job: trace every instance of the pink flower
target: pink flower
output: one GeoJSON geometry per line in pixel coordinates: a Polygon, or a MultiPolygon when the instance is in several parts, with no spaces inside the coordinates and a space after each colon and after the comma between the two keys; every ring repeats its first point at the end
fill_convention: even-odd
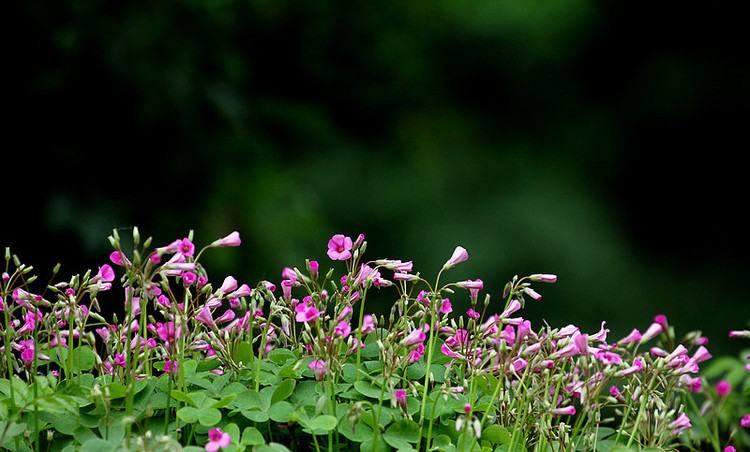
{"type": "Polygon", "coordinates": [[[309,267],[310,276],[314,279],[318,278],[319,267],[319,263],[316,261],[309,261],[308,267],[309,267]]]}
{"type": "Polygon", "coordinates": [[[619,371],[615,373],[616,376],[621,377],[626,377],[634,374],[643,369],[643,365],[639,358],[635,358],[633,365],[619,371]]]}
{"type": "Polygon", "coordinates": [[[734,330],[729,332],[729,337],[750,337],[750,330],[734,330]]]}
{"type": "Polygon", "coordinates": [[[716,388],[717,394],[722,397],[726,396],[730,393],[732,388],[730,383],[725,380],[722,380],[717,383],[716,388]]]}
{"type": "Polygon", "coordinates": [[[557,280],[557,276],[553,274],[533,274],[529,276],[530,281],[540,282],[551,283],[555,283],[557,280]]]}
{"type": "Polygon", "coordinates": [[[440,308],[441,313],[446,314],[448,314],[452,312],[452,306],[448,298],[446,298],[442,300],[441,310],[440,308]]]}
{"type": "Polygon", "coordinates": [[[237,280],[231,276],[227,276],[218,290],[217,293],[226,294],[231,292],[237,289],[237,280]]]}
{"type": "Polygon", "coordinates": [[[618,344],[620,346],[626,345],[632,343],[638,342],[641,340],[642,336],[638,330],[637,329],[633,329],[629,335],[619,341],[618,344]]]}
{"type": "Polygon", "coordinates": [[[195,315],[195,319],[205,324],[210,328],[214,330],[218,328],[217,327],[210,310],[208,306],[204,306],[199,313],[195,315]]]}
{"type": "Polygon", "coordinates": [[[600,350],[594,353],[594,356],[601,361],[604,365],[614,364],[618,364],[622,362],[621,358],[619,354],[607,351],[600,350]]]}
{"type": "Polygon", "coordinates": [[[408,409],[407,408],[406,398],[407,394],[405,390],[404,389],[400,389],[395,391],[394,396],[400,407],[404,410],[408,409]]]}
{"type": "Polygon", "coordinates": [[[572,405],[571,405],[563,407],[552,409],[552,414],[557,415],[574,415],[576,412],[575,407],[572,405]]]}
{"type": "Polygon", "coordinates": [[[508,305],[505,309],[500,315],[501,318],[505,318],[508,317],[517,311],[521,308],[521,302],[516,299],[512,299],[508,304],[508,305]]]}
{"type": "Polygon", "coordinates": [[[483,288],[483,281],[480,279],[478,279],[474,281],[470,280],[462,281],[455,283],[456,287],[472,290],[479,290],[483,288]]]}
{"type": "Polygon", "coordinates": [[[325,365],[326,365],[325,361],[316,359],[308,363],[309,368],[317,373],[316,378],[317,381],[322,381],[323,377],[327,372],[325,365]]]}
{"type": "Polygon", "coordinates": [[[340,321],[334,328],[334,333],[336,336],[343,337],[347,337],[351,332],[351,327],[349,323],[345,321],[340,321]]]}
{"type": "Polygon", "coordinates": [[[240,234],[236,231],[234,231],[222,239],[215,240],[217,241],[212,242],[211,247],[235,247],[241,244],[240,234]]]}
{"type": "Polygon", "coordinates": [[[210,429],[208,432],[208,437],[209,441],[204,448],[209,452],[216,452],[221,448],[225,448],[229,446],[231,440],[231,436],[220,429],[216,428],[217,429],[210,429]]]}
{"type": "Polygon", "coordinates": [[[192,285],[195,281],[197,277],[196,273],[190,272],[185,272],[182,276],[183,285],[188,286],[192,285]]]}
{"type": "Polygon", "coordinates": [[[699,363],[711,358],[713,357],[705,347],[701,345],[695,352],[692,358],[692,359],[695,363],[699,363]]]}
{"type": "Polygon", "coordinates": [[[374,317],[373,315],[368,314],[363,317],[363,319],[361,329],[361,335],[365,335],[375,330],[374,317]]]}
{"type": "Polygon", "coordinates": [[[98,268],[99,269],[98,273],[91,280],[92,283],[97,283],[102,281],[106,282],[110,282],[115,279],[115,275],[113,270],[111,266],[106,264],[98,268]]]}
{"type": "Polygon", "coordinates": [[[417,329],[412,331],[401,341],[401,345],[406,347],[410,346],[415,345],[424,341],[426,337],[425,332],[421,329],[417,329]]]}
{"type": "Polygon", "coordinates": [[[662,324],[657,322],[653,322],[649,327],[643,334],[640,340],[641,343],[646,342],[657,336],[662,333],[664,329],[662,324]]]}
{"type": "Polygon", "coordinates": [[[333,260],[348,260],[351,256],[351,251],[353,243],[351,238],[342,234],[335,234],[329,241],[327,255],[333,260]]]}
{"type": "Polygon", "coordinates": [[[460,246],[457,246],[454,251],[451,257],[444,265],[443,270],[446,270],[451,268],[457,264],[467,260],[469,256],[467,250],[460,246]]]}
{"type": "Polygon", "coordinates": [[[309,306],[307,301],[303,301],[295,306],[296,315],[295,318],[297,322],[308,322],[315,319],[319,317],[320,313],[319,310],[311,303],[309,306]]]}
{"type": "Polygon", "coordinates": [[[735,452],[736,450],[733,446],[729,445],[731,446],[727,446],[723,451],[724,452],[735,452]]]}
{"type": "Polygon", "coordinates": [[[123,266],[130,265],[130,262],[124,255],[121,251],[113,251],[109,256],[111,262],[117,265],[123,266]]]}
{"type": "Polygon", "coordinates": [[[542,298],[541,294],[540,294],[533,289],[529,287],[525,287],[522,291],[536,301],[540,300],[542,298]]]}
{"type": "Polygon", "coordinates": [[[192,256],[194,253],[195,248],[193,244],[188,238],[185,238],[181,240],[179,247],[179,252],[184,256],[192,256]]]}
{"type": "Polygon", "coordinates": [[[178,364],[176,361],[172,361],[168,359],[166,359],[164,367],[165,372],[170,373],[176,373],[178,369],[178,364]]]}
{"type": "Polygon", "coordinates": [[[672,429],[675,434],[677,434],[682,431],[692,426],[689,418],[684,412],[679,415],[677,419],[669,424],[669,428],[672,429]]]}
{"type": "Polygon", "coordinates": [[[745,428],[750,428],[750,414],[745,414],[741,420],[740,423],[741,426],[745,428]]]}
{"type": "Polygon", "coordinates": [[[477,320],[480,318],[480,314],[472,309],[469,309],[466,314],[471,318],[477,320]]]}

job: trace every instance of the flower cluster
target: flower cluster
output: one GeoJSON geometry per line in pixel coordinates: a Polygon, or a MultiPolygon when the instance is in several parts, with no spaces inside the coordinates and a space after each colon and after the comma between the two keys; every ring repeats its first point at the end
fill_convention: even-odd
{"type": "MultiPolygon", "coordinates": [[[[199,259],[206,249],[241,245],[237,231],[198,250],[191,235],[152,249],[134,229],[132,251],[123,250],[117,230],[110,238],[114,251],[99,269],[34,292],[32,271],[6,252],[6,270],[2,276],[0,311],[3,315],[0,372],[16,383],[0,384],[14,421],[4,427],[30,429],[32,414],[38,442],[43,429],[75,443],[73,429],[45,424],[29,406],[42,403],[39,396],[24,402],[16,392],[26,383],[50,391],[61,381],[73,382],[91,392],[91,399],[68,397],[89,415],[103,417],[99,430],[107,433],[117,410],[124,410],[127,442],[134,422],[152,423],[149,416],[160,418],[158,438],[146,427],[140,441],[157,439],[165,444],[200,444],[210,451],[271,443],[256,427],[265,423],[268,435],[311,438],[316,448],[344,449],[357,443],[376,451],[379,440],[394,448],[469,450],[474,447],[535,447],[541,450],[596,450],[617,445],[663,448],[698,442],[690,429],[709,409],[694,407],[693,396],[716,397],[717,414],[736,390],[737,382],[728,377],[711,386],[699,372],[710,356],[706,338],[696,331],[679,338],[664,315],[656,315],[648,325],[613,341],[603,321],[598,331],[585,331],[574,325],[536,327],[520,314],[527,300],[542,300],[538,285],[558,282],[555,274],[539,273],[510,279],[499,304],[492,302],[481,278],[440,283],[454,267],[469,259],[468,250],[458,245],[432,281],[425,279],[410,261],[395,259],[365,260],[366,238],[335,234],[324,249],[332,266],[327,272],[317,260],[281,269],[279,281],[262,281],[251,287],[228,275],[214,281],[199,259]],[[125,318],[104,319],[98,301],[104,292],[121,300],[125,318]],[[390,311],[377,314],[368,305],[369,293],[387,289],[396,295],[390,311]],[[38,381],[43,372],[58,380],[41,387],[38,381]],[[138,402],[149,393],[149,404],[138,402]]],[[[20,449],[22,444],[0,432],[0,446],[20,449]]],[[[738,421],[742,429],[750,427],[750,414],[738,421]]],[[[707,440],[719,451],[718,433],[707,440]]],[[[733,331],[730,335],[750,337],[750,331],[733,331]]]]}

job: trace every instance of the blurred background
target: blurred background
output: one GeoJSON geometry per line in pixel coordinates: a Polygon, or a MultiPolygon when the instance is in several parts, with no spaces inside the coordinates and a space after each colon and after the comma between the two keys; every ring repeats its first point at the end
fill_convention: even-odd
{"type": "MultiPolygon", "coordinates": [[[[515,275],[543,272],[559,274],[557,285],[536,285],[544,299],[529,303],[524,314],[536,327],[574,324],[593,334],[605,320],[614,342],[635,327],[643,331],[657,314],[666,314],[679,335],[698,328],[709,337],[712,353],[735,352],[748,343],[727,337],[728,330],[748,328],[748,255],[745,151],[749,81],[743,16],[720,5],[696,7],[658,3],[642,9],[624,2],[564,1],[408,1],[163,0],[158,2],[40,1],[15,3],[8,17],[16,30],[6,56],[8,110],[4,166],[5,183],[0,241],[45,279],[58,261],[63,278],[106,263],[113,227],[126,237],[133,225],[160,247],[193,231],[199,247],[236,230],[242,234],[242,247],[211,251],[204,260],[215,281],[230,275],[251,285],[264,278],[279,283],[283,266],[303,266],[306,257],[342,269],[325,256],[327,240],[335,233],[367,236],[369,257],[409,260],[430,280],[459,244],[471,255],[443,278],[482,279],[497,311],[502,310],[502,286],[515,275]]],[[[373,295],[372,309],[389,309],[395,290],[373,295]]],[[[467,293],[456,292],[451,299],[457,310],[466,309],[467,293]]]]}

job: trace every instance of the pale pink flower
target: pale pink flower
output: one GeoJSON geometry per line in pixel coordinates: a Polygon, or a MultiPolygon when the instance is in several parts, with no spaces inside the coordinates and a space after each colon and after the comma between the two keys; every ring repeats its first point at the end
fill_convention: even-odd
{"type": "Polygon", "coordinates": [[[509,371],[516,373],[520,372],[526,368],[527,366],[527,360],[521,358],[517,358],[510,364],[509,371]]]}
{"type": "Polygon", "coordinates": [[[476,281],[469,280],[457,282],[455,284],[457,287],[472,290],[481,290],[483,287],[483,281],[480,279],[474,280],[476,281]]]}
{"type": "Polygon", "coordinates": [[[451,257],[444,265],[443,269],[446,270],[451,268],[457,264],[467,260],[469,256],[467,250],[460,246],[457,246],[454,251],[451,257]]]}
{"type": "Polygon", "coordinates": [[[615,373],[616,376],[621,377],[626,377],[634,374],[638,372],[643,369],[643,365],[640,359],[636,358],[634,361],[633,365],[630,366],[615,373]]]}
{"type": "Polygon", "coordinates": [[[516,299],[512,299],[508,304],[508,305],[505,309],[500,315],[501,318],[506,318],[508,317],[517,311],[521,308],[521,302],[516,299]]]}
{"type": "Polygon", "coordinates": [[[326,365],[325,361],[316,359],[308,363],[308,367],[312,370],[316,372],[316,381],[322,381],[323,377],[327,372],[326,365]]]}
{"type": "Polygon", "coordinates": [[[204,305],[199,313],[195,315],[195,319],[203,323],[213,330],[218,329],[210,311],[209,307],[204,305]]]}
{"type": "Polygon", "coordinates": [[[530,281],[540,282],[551,283],[555,283],[557,280],[557,276],[553,274],[533,274],[529,276],[530,281]]]}
{"type": "Polygon", "coordinates": [[[662,324],[657,322],[653,322],[649,327],[643,334],[640,340],[640,344],[646,342],[652,339],[662,333],[664,329],[663,328],[662,324]]]}
{"type": "Polygon", "coordinates": [[[98,268],[99,269],[98,273],[91,279],[91,283],[95,284],[102,281],[107,282],[112,282],[115,278],[115,274],[111,266],[106,264],[98,268]]]}
{"type": "Polygon", "coordinates": [[[162,254],[171,253],[175,253],[179,252],[182,245],[182,240],[178,239],[166,246],[156,248],[157,253],[162,254]]]}
{"type": "Polygon", "coordinates": [[[351,251],[353,244],[351,238],[342,234],[335,234],[329,241],[327,255],[333,260],[348,260],[351,256],[351,251]]]}
{"type": "Polygon", "coordinates": [[[373,315],[368,314],[363,317],[363,319],[361,329],[361,335],[365,335],[375,330],[374,317],[373,315]]]}
{"type": "Polygon", "coordinates": [[[713,357],[705,347],[701,345],[698,348],[695,352],[692,358],[692,359],[695,363],[699,363],[709,359],[713,357]]]}
{"type": "Polygon", "coordinates": [[[208,430],[208,437],[209,441],[205,447],[206,451],[211,452],[215,452],[222,448],[222,449],[227,447],[230,445],[231,437],[229,434],[224,432],[218,428],[208,430]]]}
{"type": "Polygon", "coordinates": [[[227,276],[220,287],[217,292],[217,297],[219,292],[221,295],[226,294],[231,292],[237,289],[237,280],[231,276],[227,276]]]}
{"type": "Polygon", "coordinates": [[[636,329],[633,329],[630,334],[622,339],[618,342],[618,345],[621,346],[640,341],[642,337],[641,333],[636,329]]]}
{"type": "Polygon", "coordinates": [[[678,416],[679,417],[667,426],[676,434],[692,426],[689,419],[687,415],[683,412],[678,416]]]}
{"type": "Polygon", "coordinates": [[[214,321],[218,324],[221,324],[230,322],[235,319],[236,315],[234,311],[230,309],[228,309],[228,310],[214,321]]]}
{"type": "Polygon", "coordinates": [[[246,284],[242,284],[239,288],[235,290],[235,291],[228,294],[228,297],[233,298],[239,298],[248,296],[252,294],[252,289],[246,284]]]}
{"type": "Polygon", "coordinates": [[[240,235],[237,231],[233,231],[233,232],[221,239],[215,240],[217,241],[212,242],[210,246],[215,247],[235,247],[240,245],[241,243],[240,235]]]}
{"type": "Polygon", "coordinates": [[[533,299],[537,301],[541,299],[542,298],[541,294],[540,294],[533,289],[529,287],[525,287],[522,291],[533,299]]]}
{"type": "Polygon", "coordinates": [[[729,337],[750,337],[750,330],[734,330],[729,332],[729,337]]]}
{"type": "Polygon", "coordinates": [[[407,347],[420,343],[425,341],[426,336],[423,330],[421,329],[416,329],[412,331],[401,341],[401,345],[407,347]]]}

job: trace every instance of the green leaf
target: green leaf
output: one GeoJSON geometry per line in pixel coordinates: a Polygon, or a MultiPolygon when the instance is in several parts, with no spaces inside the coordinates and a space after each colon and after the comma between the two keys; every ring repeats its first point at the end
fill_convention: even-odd
{"type": "Polygon", "coordinates": [[[190,424],[197,422],[199,418],[200,412],[197,408],[191,407],[181,407],[176,413],[178,418],[183,421],[190,424]]]}
{"type": "Polygon", "coordinates": [[[219,367],[221,363],[218,359],[205,359],[207,360],[202,360],[198,362],[196,369],[197,372],[204,372],[208,371],[213,370],[219,367]]]}
{"type": "Polygon", "coordinates": [[[231,403],[234,399],[236,396],[236,394],[230,394],[228,395],[223,397],[219,400],[212,404],[211,407],[217,408],[221,408],[225,407],[231,403]]]}
{"type": "Polygon", "coordinates": [[[312,419],[307,423],[307,427],[315,434],[327,433],[335,429],[338,423],[336,417],[329,415],[318,415],[312,419]]]}
{"type": "Polygon", "coordinates": [[[387,400],[390,398],[390,394],[386,391],[384,392],[382,388],[373,384],[361,380],[354,382],[354,389],[361,394],[371,398],[379,399],[382,393],[383,397],[383,400],[387,400]]]}
{"type": "Polygon", "coordinates": [[[268,354],[268,358],[272,361],[280,366],[284,366],[290,361],[297,361],[297,358],[291,350],[284,348],[278,348],[271,350],[268,354]]]}
{"type": "Polygon", "coordinates": [[[495,424],[489,426],[482,431],[481,438],[482,440],[486,440],[492,443],[497,444],[506,444],[510,442],[511,436],[505,427],[495,424]]]}
{"type": "Polygon", "coordinates": [[[172,398],[176,400],[187,404],[193,407],[197,407],[198,406],[189,395],[182,392],[178,390],[173,389],[170,394],[172,398]]]}
{"type": "Polygon", "coordinates": [[[411,448],[410,443],[415,443],[418,441],[420,432],[419,427],[413,420],[407,419],[402,419],[395,422],[389,426],[383,435],[383,437],[389,445],[397,449],[406,448],[411,448]]]}
{"type": "Polygon", "coordinates": [[[272,406],[275,402],[285,400],[292,394],[296,385],[296,380],[290,379],[285,379],[275,389],[271,399],[272,406]]]}
{"type": "Polygon", "coordinates": [[[257,428],[253,427],[246,427],[243,431],[241,439],[240,444],[244,446],[250,445],[254,446],[258,445],[265,444],[263,436],[257,428]]]}
{"type": "Polygon", "coordinates": [[[247,410],[255,408],[263,408],[261,398],[258,392],[249,389],[239,393],[236,396],[229,405],[233,407],[242,410],[247,410]]]}
{"type": "Polygon", "coordinates": [[[268,421],[269,417],[268,413],[259,409],[255,409],[251,410],[244,410],[240,413],[246,418],[254,422],[260,422],[260,423],[268,421]]]}
{"type": "Polygon", "coordinates": [[[202,409],[198,413],[198,422],[202,425],[208,427],[212,426],[216,424],[221,421],[222,417],[220,410],[212,407],[207,407],[202,409]]]}
{"type": "Polygon", "coordinates": [[[267,412],[270,419],[276,422],[281,423],[285,423],[290,421],[291,415],[294,411],[293,406],[288,402],[284,401],[280,401],[275,403],[269,408],[267,412]]]}
{"type": "Polygon", "coordinates": [[[104,440],[100,438],[93,438],[86,441],[81,447],[81,452],[110,452],[117,449],[117,445],[104,440]]]}

